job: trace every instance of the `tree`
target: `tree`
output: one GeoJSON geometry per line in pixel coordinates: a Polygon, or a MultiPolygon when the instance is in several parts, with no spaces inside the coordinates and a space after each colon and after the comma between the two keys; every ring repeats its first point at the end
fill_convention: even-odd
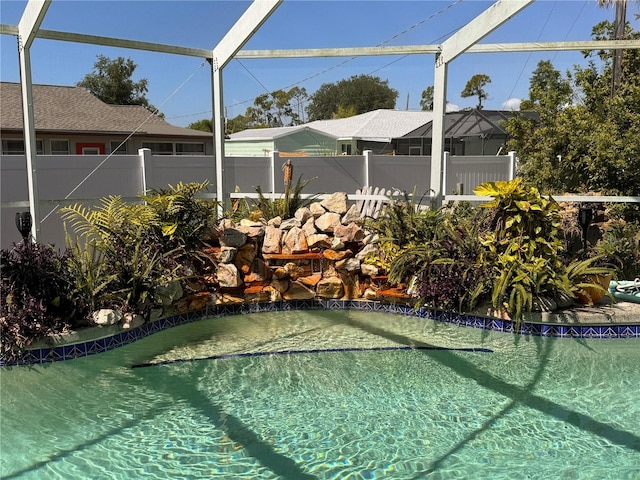
{"type": "Polygon", "coordinates": [[[231,120],[234,126],[232,133],[248,128],[263,128],[299,125],[303,116],[300,112],[303,107],[303,103],[308,96],[305,88],[294,87],[287,91],[279,90],[269,93],[262,94],[255,98],[253,106],[247,108],[244,115],[240,115],[231,120]],[[237,130],[242,125],[245,127],[237,130]]]}
{"type": "Polygon", "coordinates": [[[433,110],[434,100],[434,86],[429,86],[422,92],[420,104],[422,110],[433,110]]]}
{"type": "MultiPolygon", "coordinates": [[[[510,136],[507,148],[518,152],[520,160],[520,175],[540,189],[552,193],[597,191],[607,194],[640,195],[640,118],[640,50],[624,50],[621,81],[615,95],[611,96],[611,81],[613,73],[613,57],[610,51],[589,52],[588,56],[598,55],[602,65],[591,60],[586,67],[577,66],[564,77],[552,67],[551,62],[540,62],[532,77],[528,100],[523,101],[522,110],[532,109],[539,114],[539,120],[527,118],[523,112],[506,122],[505,126],[510,136]]],[[[593,27],[592,34],[595,38],[608,38],[614,27],[610,22],[603,22],[593,27]]],[[[640,33],[628,29],[626,36],[630,39],[640,39],[640,33]]]]}
{"type": "MultiPolygon", "coordinates": [[[[607,8],[613,5],[615,6],[615,13],[614,32],[612,38],[616,40],[620,40],[624,38],[626,23],[626,10],[627,0],[597,0],[599,6],[602,7],[607,8]]],[[[614,96],[620,84],[622,73],[622,62],[623,50],[614,50],[612,68],[613,71],[611,93],[614,96]]]]}
{"type": "Polygon", "coordinates": [[[157,111],[149,102],[146,96],[148,89],[148,81],[145,77],[134,83],[132,77],[137,66],[130,58],[126,60],[122,57],[111,59],[103,55],[98,55],[92,72],[86,75],[77,85],[86,89],[105,103],[116,105],[141,105],[152,111],[157,111]]]}
{"type": "Polygon", "coordinates": [[[465,98],[474,96],[478,96],[478,103],[477,108],[482,110],[482,101],[488,98],[488,94],[483,88],[488,84],[492,82],[489,76],[484,74],[476,74],[468,81],[465,87],[461,93],[461,97],[465,98]]]}
{"type": "Polygon", "coordinates": [[[388,80],[384,81],[377,77],[366,75],[358,75],[340,81],[336,83],[325,83],[310,97],[310,103],[307,110],[310,121],[334,118],[339,111],[343,113],[351,110],[356,115],[379,109],[391,109],[395,107],[398,92],[388,86],[388,80]]]}
{"type": "Polygon", "coordinates": [[[201,119],[188,125],[187,128],[195,130],[203,131],[208,132],[213,132],[213,123],[211,119],[201,119]]]}

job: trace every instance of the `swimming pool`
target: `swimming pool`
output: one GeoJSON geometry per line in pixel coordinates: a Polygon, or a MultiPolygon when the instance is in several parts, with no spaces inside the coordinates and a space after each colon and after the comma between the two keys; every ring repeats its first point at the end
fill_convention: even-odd
{"type": "Polygon", "coordinates": [[[291,311],[233,316],[198,321],[158,333],[124,347],[89,357],[44,365],[4,369],[0,374],[0,475],[5,479],[82,478],[135,479],[217,478],[228,479],[374,479],[463,478],[515,479],[580,478],[640,479],[640,403],[637,398],[640,375],[640,346],[637,339],[570,339],[523,336],[464,327],[417,318],[359,311],[291,311]]]}

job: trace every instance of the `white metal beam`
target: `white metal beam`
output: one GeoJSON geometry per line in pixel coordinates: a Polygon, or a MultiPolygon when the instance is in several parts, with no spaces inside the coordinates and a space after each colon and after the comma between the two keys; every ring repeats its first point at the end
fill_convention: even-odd
{"type": "Polygon", "coordinates": [[[32,219],[32,236],[35,241],[40,241],[40,211],[39,204],[36,142],[30,56],[30,48],[36,36],[36,32],[40,26],[52,0],[29,0],[18,25],[19,55],[23,117],[23,130],[27,168],[28,192],[29,196],[30,212],[32,219]]]}
{"type": "Polygon", "coordinates": [[[464,52],[529,5],[535,0],[499,0],[443,42],[440,61],[444,63],[448,63],[464,52]]]}
{"type": "Polygon", "coordinates": [[[214,69],[222,69],[246,43],[283,1],[284,0],[254,0],[250,6],[221,40],[213,50],[213,65],[214,69]]]}
{"type": "Polygon", "coordinates": [[[224,183],[225,133],[223,90],[223,80],[222,71],[225,66],[277,8],[284,0],[254,0],[250,6],[221,40],[213,50],[212,69],[212,89],[214,144],[215,148],[216,186],[217,201],[220,202],[219,213],[223,211],[225,199],[224,197],[225,187],[224,183]]]}
{"type": "Polygon", "coordinates": [[[434,101],[432,131],[431,167],[430,178],[430,192],[435,200],[437,206],[441,205],[443,196],[444,143],[446,104],[446,91],[448,64],[461,54],[468,50],[473,45],[497,28],[534,1],[535,0],[499,0],[459,30],[452,36],[443,42],[441,52],[436,55],[434,78],[434,101]]]}
{"type": "MultiPolygon", "coordinates": [[[[441,51],[441,45],[416,45],[306,49],[246,50],[239,50],[233,57],[239,59],[341,57],[365,56],[408,55],[435,54],[441,51]]],[[[470,46],[464,53],[468,54],[549,51],[566,51],[636,49],[640,49],[640,40],[590,40],[584,41],[547,42],[491,43],[481,43],[470,46]]],[[[188,56],[206,59],[213,59],[212,50],[108,37],[41,29],[36,32],[35,38],[41,39],[108,46],[188,56]]],[[[0,24],[0,34],[18,35],[18,26],[0,24]]]]}

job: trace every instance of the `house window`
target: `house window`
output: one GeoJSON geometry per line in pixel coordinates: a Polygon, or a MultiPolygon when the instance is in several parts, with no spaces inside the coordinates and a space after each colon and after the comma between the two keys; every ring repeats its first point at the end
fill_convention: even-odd
{"type": "Polygon", "coordinates": [[[417,156],[421,155],[421,147],[412,146],[410,147],[409,148],[409,155],[413,155],[417,156]]]}
{"type": "Polygon", "coordinates": [[[142,142],[142,147],[146,148],[151,150],[152,154],[159,155],[174,155],[173,147],[173,143],[169,142],[142,142]]]}
{"type": "Polygon", "coordinates": [[[126,142],[116,141],[111,141],[110,144],[110,150],[112,154],[127,154],[127,147],[126,142]]]}
{"type": "Polygon", "coordinates": [[[352,145],[350,144],[343,144],[345,143],[341,144],[341,153],[344,155],[351,155],[352,149],[352,145]]]}
{"type": "Polygon", "coordinates": [[[204,154],[204,143],[176,143],[176,155],[199,155],[204,154]]]}
{"type": "MultiPolygon", "coordinates": [[[[22,140],[2,140],[2,155],[25,155],[24,141],[22,140]]],[[[36,154],[40,155],[44,154],[44,144],[42,140],[36,140],[36,154]]]]}
{"type": "Polygon", "coordinates": [[[51,150],[51,155],[67,155],[70,153],[69,146],[69,140],[50,140],[51,150]]]}

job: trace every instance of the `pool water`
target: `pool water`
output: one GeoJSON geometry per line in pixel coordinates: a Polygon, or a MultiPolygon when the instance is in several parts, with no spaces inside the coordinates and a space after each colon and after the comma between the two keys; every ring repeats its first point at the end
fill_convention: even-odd
{"type": "Polygon", "coordinates": [[[243,315],[203,320],[155,334],[126,347],[86,358],[40,366],[3,369],[0,374],[0,476],[4,479],[373,479],[640,479],[640,342],[632,339],[575,340],[522,336],[461,327],[416,318],[355,311],[300,311],[243,315]]]}

